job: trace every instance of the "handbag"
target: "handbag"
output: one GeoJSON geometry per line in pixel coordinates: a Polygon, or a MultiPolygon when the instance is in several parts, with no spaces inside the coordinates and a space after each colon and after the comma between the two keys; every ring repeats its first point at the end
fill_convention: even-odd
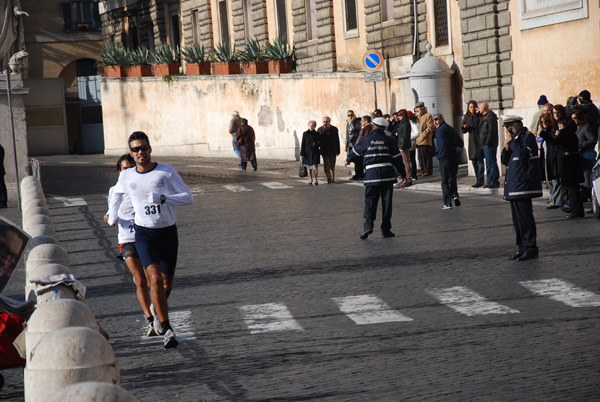
{"type": "Polygon", "coordinates": [[[301,163],[299,169],[299,177],[304,178],[308,176],[307,167],[305,166],[301,163]]]}

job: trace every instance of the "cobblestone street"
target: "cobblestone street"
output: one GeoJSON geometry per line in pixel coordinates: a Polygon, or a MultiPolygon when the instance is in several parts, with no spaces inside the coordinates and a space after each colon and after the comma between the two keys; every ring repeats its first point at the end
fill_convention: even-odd
{"type": "MultiPolygon", "coordinates": [[[[392,223],[396,238],[382,239],[377,222],[374,234],[362,241],[363,184],[348,181],[348,168],[338,167],[336,184],[311,186],[297,176],[298,162],[260,161],[258,172],[240,172],[233,159],[177,158],[152,158],[175,166],[195,195],[194,205],[178,208],[179,257],[174,286],[169,302],[171,320],[181,342],[177,349],[164,350],[160,341],[144,337],[144,318],[135,296],[135,287],[125,265],[117,259],[116,229],[103,224],[108,188],[116,182],[115,158],[100,156],[41,157],[42,181],[60,244],[69,252],[73,274],[87,286],[87,302],[103,329],[107,331],[121,367],[121,385],[142,401],[300,401],[307,400],[330,401],[471,400],[504,401],[594,400],[600,393],[600,278],[597,274],[600,221],[590,215],[582,220],[566,221],[561,210],[547,210],[543,199],[534,200],[540,258],[520,263],[505,258],[515,250],[510,208],[500,193],[490,190],[471,191],[465,167],[461,168],[462,207],[443,211],[438,175],[419,181],[413,188],[395,191],[392,223]]],[[[22,400],[22,371],[4,370],[7,383],[0,399],[22,400]]],[[[24,269],[20,269],[2,294],[22,300],[24,269]]],[[[6,217],[20,223],[19,213],[12,202],[6,217]]]]}

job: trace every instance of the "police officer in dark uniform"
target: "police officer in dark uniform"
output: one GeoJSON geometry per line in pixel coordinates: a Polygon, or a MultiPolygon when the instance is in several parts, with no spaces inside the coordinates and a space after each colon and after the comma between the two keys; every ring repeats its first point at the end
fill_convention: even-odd
{"type": "Polygon", "coordinates": [[[361,239],[366,239],[373,231],[378,201],[382,198],[382,220],[381,229],[383,238],[388,238],[396,236],[391,230],[393,186],[397,181],[394,166],[399,167],[402,160],[400,151],[395,140],[385,134],[384,130],[389,123],[382,117],[377,117],[372,120],[375,127],[368,135],[357,143],[348,154],[345,166],[362,157],[365,171],[364,187],[365,185],[364,229],[360,236],[361,239]]]}
{"type": "Polygon", "coordinates": [[[530,132],[523,126],[522,117],[511,115],[501,117],[505,128],[505,139],[504,148],[501,155],[501,161],[507,168],[504,186],[504,198],[510,202],[513,224],[516,235],[516,243],[519,249],[507,259],[511,260],[525,261],[539,257],[536,242],[536,225],[533,213],[532,198],[543,196],[538,158],[538,149],[535,135],[530,132]]]}

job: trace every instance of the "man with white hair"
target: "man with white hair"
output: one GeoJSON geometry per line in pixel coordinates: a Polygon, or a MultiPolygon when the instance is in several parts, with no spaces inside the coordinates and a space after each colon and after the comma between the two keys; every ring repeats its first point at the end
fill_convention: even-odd
{"type": "Polygon", "coordinates": [[[401,153],[397,145],[396,140],[386,135],[384,130],[388,123],[384,117],[377,117],[372,120],[375,128],[365,137],[359,140],[348,154],[345,166],[359,158],[363,158],[365,173],[364,184],[365,188],[364,225],[363,231],[360,236],[364,241],[373,231],[379,197],[382,199],[382,216],[381,233],[384,238],[390,238],[395,236],[391,229],[393,186],[397,181],[394,165],[397,169],[402,162],[401,153]]]}
{"type": "Polygon", "coordinates": [[[232,143],[234,151],[238,157],[238,163],[241,167],[241,156],[240,151],[236,144],[237,142],[236,135],[238,130],[241,126],[241,118],[239,112],[235,109],[232,114],[232,118],[229,125],[229,132],[232,137],[232,143]]]}

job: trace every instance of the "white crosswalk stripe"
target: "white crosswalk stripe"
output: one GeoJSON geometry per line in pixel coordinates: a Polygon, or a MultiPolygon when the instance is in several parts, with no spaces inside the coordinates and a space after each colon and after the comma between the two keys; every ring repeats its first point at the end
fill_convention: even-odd
{"type": "Polygon", "coordinates": [[[359,295],[355,296],[341,297],[331,299],[338,305],[338,308],[357,324],[362,325],[392,322],[412,321],[413,319],[402,314],[392,309],[381,299],[373,295],[359,295]]]}
{"type": "MultiPolygon", "coordinates": [[[[169,321],[175,333],[177,340],[181,341],[192,340],[196,339],[196,336],[193,331],[191,316],[191,311],[187,310],[183,311],[169,311],[169,321]]],[[[163,337],[161,336],[146,337],[145,334],[148,327],[143,327],[144,334],[141,338],[140,343],[144,344],[149,343],[163,343],[163,337]]]]}
{"type": "Polygon", "coordinates": [[[469,316],[495,314],[504,314],[519,313],[519,311],[489,300],[469,289],[461,286],[455,286],[457,287],[432,289],[426,292],[433,296],[443,304],[462,314],[469,316]]]}
{"type": "Polygon", "coordinates": [[[253,190],[240,185],[225,185],[222,187],[233,192],[238,192],[253,191],[253,190]]]}
{"type": "Polygon", "coordinates": [[[518,283],[533,293],[542,296],[548,297],[553,300],[561,302],[572,307],[600,307],[600,295],[574,285],[566,281],[554,278],[550,279],[523,281],[518,283]]]}
{"type": "Polygon", "coordinates": [[[87,206],[87,203],[83,198],[77,197],[70,198],[66,197],[54,197],[54,200],[56,200],[63,203],[65,207],[87,206]]]}
{"type": "Polygon", "coordinates": [[[246,305],[239,308],[243,316],[244,321],[252,334],[260,334],[273,332],[296,331],[302,331],[304,330],[298,322],[293,317],[291,313],[283,303],[267,303],[269,304],[246,305]]]}
{"type": "Polygon", "coordinates": [[[267,187],[271,189],[285,189],[294,188],[291,186],[289,186],[279,182],[264,182],[259,184],[267,187]]]}

